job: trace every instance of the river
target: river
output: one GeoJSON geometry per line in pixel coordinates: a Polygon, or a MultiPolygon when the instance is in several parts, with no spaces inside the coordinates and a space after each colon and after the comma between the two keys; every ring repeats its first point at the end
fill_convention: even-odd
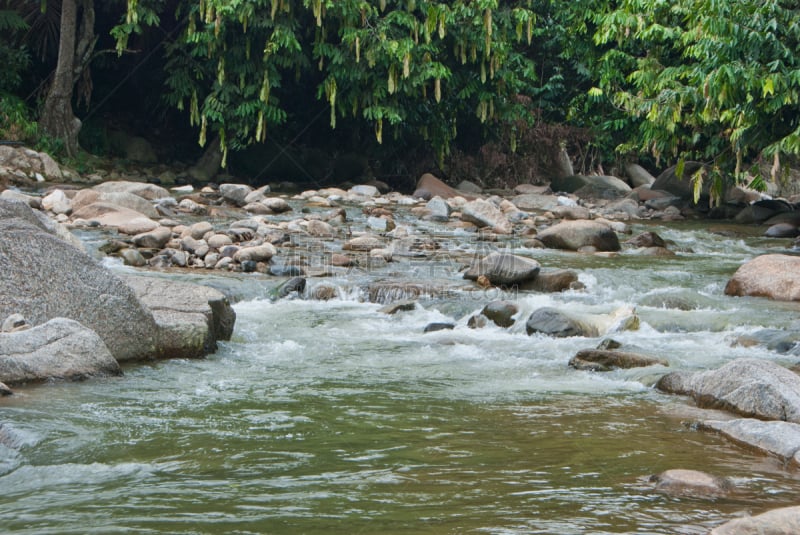
{"type": "MultiPolygon", "coordinates": [[[[309,292],[319,285],[334,286],[338,297],[328,300],[267,298],[279,279],[257,275],[222,277],[210,273],[178,275],[225,289],[236,301],[237,322],[233,338],[207,359],[148,362],[125,367],[125,376],[74,383],[58,382],[24,389],[0,404],[2,430],[14,439],[0,447],[0,524],[6,533],[277,534],[509,534],[702,533],[733,516],[796,503],[800,485],[798,470],[687,425],[702,414],[686,398],[658,393],[651,386],[668,369],[660,366],[603,373],[576,371],[566,364],[578,350],[595,347],[605,337],[556,339],[525,333],[524,320],[537,307],[548,306],[601,315],[622,306],[636,306],[641,328],[610,335],[625,346],[668,360],[671,369],[707,369],[745,355],[794,365],[798,356],[735,342],[768,329],[797,333],[798,305],[753,298],[731,298],[722,294],[726,281],[742,262],[764,252],[785,252],[789,241],[761,239],[759,229],[739,228],[734,232],[709,232],[714,223],[638,224],[632,231],[656,230],[678,254],[673,257],[644,257],[628,250],[613,258],[474,241],[464,231],[418,226],[445,246],[434,256],[402,255],[385,265],[342,271],[337,277],[309,279],[309,292]],[[540,261],[543,266],[575,269],[586,289],[553,294],[480,292],[457,273],[463,259],[489,248],[506,246],[540,261]],[[672,497],[654,492],[648,476],[673,468],[698,469],[733,479],[737,491],[723,498],[672,497]],[[401,280],[429,288],[414,310],[389,315],[378,311],[382,305],[365,301],[365,284],[401,280]],[[510,298],[520,307],[516,326],[469,329],[467,319],[491,299],[510,298]],[[431,322],[454,322],[454,330],[422,333],[431,322]]],[[[81,237],[93,248],[97,239],[88,234],[81,237]]],[[[112,269],[131,270],[111,261],[112,269]]]]}

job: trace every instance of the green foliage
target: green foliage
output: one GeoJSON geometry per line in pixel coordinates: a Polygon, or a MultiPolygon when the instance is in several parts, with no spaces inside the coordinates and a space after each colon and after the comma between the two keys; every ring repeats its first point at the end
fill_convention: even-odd
{"type": "MultiPolygon", "coordinates": [[[[441,156],[446,154],[462,117],[476,117],[483,123],[507,124],[528,118],[528,109],[520,105],[516,96],[530,91],[536,78],[534,63],[524,54],[537,20],[530,0],[512,1],[483,0],[447,2],[385,0],[379,3],[356,0],[207,0],[182,4],[178,14],[186,19],[186,30],[168,49],[168,102],[188,112],[190,121],[200,128],[200,144],[204,144],[209,135],[219,135],[224,151],[265,140],[269,130],[289,119],[285,103],[299,85],[315,87],[315,97],[329,106],[331,128],[341,120],[366,120],[373,126],[377,142],[382,142],[388,129],[396,136],[421,136],[429,140],[441,156]]],[[[127,19],[113,31],[121,50],[128,36],[156,19],[142,20],[155,6],[142,0],[130,3],[127,19]]]]}
{"type": "Polygon", "coordinates": [[[2,9],[8,6],[8,2],[0,2],[0,63],[3,67],[3,73],[0,77],[0,93],[14,91],[21,83],[23,74],[30,64],[30,57],[26,48],[18,43],[18,35],[28,28],[27,22],[13,9],[2,9]]]}
{"type": "Polygon", "coordinates": [[[629,142],[618,148],[624,151],[638,149],[650,152],[658,159],[698,159],[713,163],[712,183],[717,183],[724,174],[740,178],[744,161],[783,154],[800,154],[800,54],[800,7],[792,0],[743,0],[732,2],[713,0],[683,0],[676,2],[657,0],[622,0],[614,8],[598,14],[595,41],[598,45],[611,47],[601,58],[598,87],[594,94],[605,94],[634,121],[639,133],[628,132],[629,142]]]}
{"type": "Polygon", "coordinates": [[[46,152],[53,155],[60,155],[64,149],[62,142],[44,134],[39,127],[38,123],[31,119],[31,111],[21,99],[13,95],[0,92],[0,139],[21,142],[37,150],[46,152]]]}

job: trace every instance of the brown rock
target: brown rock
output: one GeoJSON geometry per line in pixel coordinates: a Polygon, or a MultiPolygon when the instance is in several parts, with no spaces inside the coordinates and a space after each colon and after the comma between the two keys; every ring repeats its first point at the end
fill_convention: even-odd
{"type": "Polygon", "coordinates": [[[800,257],[780,254],[769,254],[757,257],[741,266],[734,274],[725,287],[725,294],[736,296],[755,296],[784,301],[800,301],[800,257]]]}
{"type": "Polygon", "coordinates": [[[610,371],[614,369],[621,368],[625,369],[639,367],[644,367],[659,364],[667,367],[669,363],[663,360],[635,353],[612,350],[588,349],[579,351],[569,362],[569,366],[580,370],[599,371],[610,371]]]}
{"type": "Polygon", "coordinates": [[[792,506],[771,510],[756,516],[735,519],[713,529],[709,535],[795,535],[800,533],[800,506],[792,506]]]}
{"type": "Polygon", "coordinates": [[[727,479],[711,475],[700,471],[683,469],[672,469],[651,477],[650,481],[655,484],[656,491],[672,495],[715,498],[729,493],[733,487],[732,483],[727,479]]]}

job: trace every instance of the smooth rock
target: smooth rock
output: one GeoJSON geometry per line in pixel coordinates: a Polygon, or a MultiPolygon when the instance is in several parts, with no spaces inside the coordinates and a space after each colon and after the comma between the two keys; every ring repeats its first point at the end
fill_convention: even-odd
{"type": "Polygon", "coordinates": [[[247,185],[241,184],[226,183],[219,186],[219,193],[225,200],[236,206],[241,207],[245,206],[247,204],[246,200],[248,195],[253,192],[253,188],[247,185]]]}
{"type": "Polygon", "coordinates": [[[158,223],[139,212],[113,204],[102,202],[95,202],[72,212],[71,216],[73,220],[81,219],[89,221],[95,221],[102,226],[117,228],[125,227],[127,234],[136,234],[150,230],[158,227],[158,223]],[[139,226],[138,232],[131,232],[134,226],[139,226]]]}
{"type": "Polygon", "coordinates": [[[501,301],[500,300],[490,302],[482,309],[481,314],[496,324],[497,326],[505,328],[511,327],[515,321],[513,317],[519,310],[518,306],[512,302],[508,301],[501,301]]]}
{"type": "Polygon", "coordinates": [[[96,191],[107,193],[113,193],[120,192],[133,194],[148,200],[154,200],[171,196],[168,190],[158,185],[148,183],[124,181],[109,181],[97,185],[92,188],[96,191]]]}
{"type": "Polygon", "coordinates": [[[431,199],[427,202],[426,207],[429,211],[429,220],[444,222],[448,221],[451,211],[449,204],[441,197],[437,196],[431,199]]]}
{"type": "Polygon", "coordinates": [[[414,310],[416,307],[416,301],[410,300],[402,300],[396,302],[387,304],[379,309],[379,312],[390,315],[396,314],[397,312],[414,310]]]}
{"type": "Polygon", "coordinates": [[[666,247],[666,243],[657,233],[650,231],[645,231],[625,241],[624,244],[633,247],[638,248],[661,247],[666,247]]]}
{"type": "Polygon", "coordinates": [[[530,315],[526,323],[526,331],[528,335],[539,333],[557,337],[585,336],[592,337],[623,330],[635,330],[639,328],[639,319],[632,307],[623,306],[607,314],[588,314],[568,313],[552,307],[543,307],[536,310],[530,315]]]}
{"type": "Polygon", "coordinates": [[[207,243],[210,248],[220,250],[226,246],[234,244],[232,240],[228,235],[224,234],[214,234],[208,238],[207,243]]]}
{"type": "Polygon", "coordinates": [[[475,280],[484,275],[491,284],[507,286],[522,283],[535,278],[541,269],[538,262],[532,259],[515,255],[505,252],[493,252],[473,264],[463,275],[466,280],[475,280]]]}
{"type": "Polygon", "coordinates": [[[352,239],[346,242],[342,246],[343,250],[360,251],[368,251],[375,249],[383,248],[385,244],[379,237],[371,235],[364,235],[352,239]]]}
{"type": "Polygon", "coordinates": [[[332,237],[336,236],[337,232],[335,228],[331,225],[323,221],[319,220],[309,220],[305,230],[312,236],[317,237],[332,237]]]}
{"type": "Polygon", "coordinates": [[[627,163],[624,165],[625,173],[630,181],[630,185],[634,188],[645,185],[650,185],[655,182],[656,178],[640,165],[635,163],[627,163]]]}
{"type": "Polygon", "coordinates": [[[593,247],[598,251],[619,251],[621,247],[616,233],[607,225],[589,220],[578,220],[574,221],[564,221],[548,228],[538,233],[537,238],[549,248],[562,249],[576,251],[583,247],[593,247]]]}
{"type": "Polygon", "coordinates": [[[569,366],[580,370],[595,371],[609,371],[620,368],[625,369],[657,365],[668,366],[668,362],[664,360],[651,357],[635,353],[612,350],[588,349],[579,351],[575,356],[571,358],[568,364],[569,366]]]}
{"type": "Polygon", "coordinates": [[[72,202],[61,189],[56,189],[51,192],[42,198],[41,202],[43,209],[47,210],[56,214],[69,214],[72,210],[72,202]]]}
{"type": "Polygon", "coordinates": [[[767,254],[755,258],[741,265],[725,286],[725,294],[735,296],[750,296],[765,297],[776,300],[787,301],[800,301],[800,257],[780,254],[767,254]]]}
{"type": "Polygon", "coordinates": [[[417,183],[415,192],[413,196],[422,198],[429,200],[434,197],[438,196],[444,199],[449,199],[461,195],[461,193],[452,188],[430,173],[425,173],[420,178],[417,183]]]}
{"type": "Polygon", "coordinates": [[[155,218],[160,217],[152,202],[147,200],[140,196],[127,192],[104,192],[93,189],[85,189],[77,192],[72,201],[72,206],[73,210],[79,210],[84,207],[94,203],[106,203],[133,210],[142,214],[150,218],[155,218]]]}
{"type": "Polygon", "coordinates": [[[172,230],[166,227],[158,227],[150,231],[138,234],[132,237],[132,241],[137,247],[146,248],[159,249],[163,248],[172,237],[172,230]]]}
{"type": "Polygon", "coordinates": [[[791,506],[771,510],[755,516],[735,519],[728,522],[711,530],[710,535],[797,535],[800,531],[800,506],[791,506]]]}
{"type": "Polygon", "coordinates": [[[265,185],[252,191],[246,195],[244,199],[244,203],[247,204],[259,202],[266,198],[266,194],[270,192],[270,185],[265,185]]]}
{"type": "Polygon", "coordinates": [[[574,271],[563,269],[541,269],[536,277],[518,284],[518,290],[542,292],[552,293],[565,291],[565,290],[582,288],[583,285],[578,281],[578,275],[574,271]]]}
{"type": "Polygon", "coordinates": [[[737,359],[724,365],[719,369],[700,372],[673,372],[662,377],[655,386],[659,389],[666,392],[692,396],[699,407],[727,410],[743,416],[800,423],[800,376],[771,361],[755,359],[737,359]]]}
{"type": "Polygon", "coordinates": [[[461,210],[461,219],[475,224],[479,227],[489,227],[494,232],[500,234],[510,234],[513,229],[511,224],[505,215],[500,209],[490,202],[482,199],[476,199],[465,204],[461,210]]]}
{"type": "Polygon", "coordinates": [[[376,186],[370,185],[362,184],[364,185],[358,185],[351,187],[348,191],[351,195],[367,197],[376,197],[380,195],[380,192],[376,186]]]}
{"type": "Polygon", "coordinates": [[[241,248],[233,255],[233,260],[241,263],[246,261],[263,262],[269,261],[277,252],[276,248],[271,243],[265,243],[261,245],[241,248]]]}
{"type": "Polygon", "coordinates": [[[122,258],[125,265],[136,267],[140,267],[145,266],[147,262],[143,255],[136,249],[130,248],[124,248],[119,251],[119,256],[122,258]]]}
{"type": "Polygon", "coordinates": [[[735,442],[757,451],[778,457],[785,462],[792,462],[796,465],[800,464],[800,424],[781,421],[766,421],[750,418],[729,420],[707,420],[696,423],[699,429],[716,432],[735,442]]]}
{"type": "Polygon", "coordinates": [[[5,298],[0,300],[0,317],[19,312],[35,326],[58,317],[73,319],[99,334],[115,358],[120,362],[153,357],[155,347],[152,334],[155,329],[154,321],[149,311],[141,305],[131,289],[120,279],[89,256],[51,234],[18,219],[0,220],[0,292],[5,298]]]}
{"type": "Polygon", "coordinates": [[[62,379],[83,379],[94,376],[121,375],[120,367],[100,337],[93,331],[85,327],[76,321],[64,318],[54,318],[47,322],[27,330],[0,334],[0,381],[12,385],[55,378],[62,379]]]}
{"type": "Polygon", "coordinates": [[[727,494],[733,489],[733,485],[728,479],[708,474],[697,470],[673,469],[651,477],[650,481],[655,484],[656,491],[675,496],[685,496],[715,498],[727,494]]]}
{"type": "Polygon", "coordinates": [[[127,275],[123,280],[132,288],[138,299],[152,311],[156,323],[157,357],[164,358],[191,358],[204,356],[215,351],[219,340],[229,340],[233,331],[236,315],[225,295],[215,289],[201,285],[153,277],[127,275]]]}
{"type": "MultiPolygon", "coordinates": [[[[684,163],[682,176],[678,176],[677,171],[677,166],[670,167],[661,173],[651,185],[651,190],[660,190],[668,192],[684,200],[693,200],[693,185],[691,179],[696,172],[705,166],[701,163],[692,161],[688,161],[684,163]]],[[[705,194],[708,190],[708,181],[705,181],[704,190],[705,194]]]]}
{"type": "Polygon", "coordinates": [[[426,325],[423,331],[424,333],[435,332],[443,330],[451,330],[455,328],[455,324],[451,323],[441,322],[434,322],[426,325]]]}
{"type": "Polygon", "coordinates": [[[307,283],[306,279],[303,277],[293,277],[278,286],[270,292],[270,298],[274,300],[284,298],[294,293],[301,297],[305,290],[307,283]]]}
{"type": "Polygon", "coordinates": [[[772,225],[765,231],[764,235],[765,237],[780,238],[792,238],[796,237],[800,234],[800,230],[796,224],[790,223],[777,223],[772,225]]]}

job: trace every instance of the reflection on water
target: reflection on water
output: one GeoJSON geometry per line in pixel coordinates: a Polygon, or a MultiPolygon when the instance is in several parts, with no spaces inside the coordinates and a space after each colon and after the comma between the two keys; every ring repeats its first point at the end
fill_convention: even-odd
{"type": "Polygon", "coordinates": [[[624,255],[612,259],[537,250],[523,251],[547,266],[578,270],[587,290],[560,294],[508,294],[521,307],[515,327],[472,330],[465,323],[491,296],[466,292],[457,271],[442,269],[423,281],[402,259],[377,272],[355,271],[323,282],[337,286],[339,298],[328,301],[268,301],[269,280],[255,277],[217,281],[219,286],[238,287],[236,335],[208,359],[164,361],[128,367],[125,377],[31,388],[3,402],[0,435],[0,522],[8,533],[326,533],[582,533],[701,533],[733,515],[793,504],[800,486],[796,470],[685,425],[699,414],[684,399],[654,392],[651,385],[666,371],[663,367],[595,373],[570,370],[566,363],[578,350],[596,346],[603,337],[559,339],[525,335],[524,319],[539,306],[555,306],[586,314],[605,314],[622,305],[637,306],[642,328],[612,335],[626,346],[668,360],[672,369],[709,368],[743,355],[789,363],[793,358],[762,346],[742,347],[735,340],[766,328],[789,329],[797,317],[797,305],[722,296],[725,281],[740,263],[764,248],[757,238],[722,239],[692,228],[658,230],[687,252],[665,260],[624,255]],[[652,492],[646,477],[670,468],[694,468],[734,478],[737,489],[731,496],[714,500],[669,497],[652,492]],[[416,310],[386,316],[365,299],[365,284],[391,272],[453,293],[423,297],[416,310]],[[428,322],[454,321],[454,330],[422,334],[428,322]]]}

